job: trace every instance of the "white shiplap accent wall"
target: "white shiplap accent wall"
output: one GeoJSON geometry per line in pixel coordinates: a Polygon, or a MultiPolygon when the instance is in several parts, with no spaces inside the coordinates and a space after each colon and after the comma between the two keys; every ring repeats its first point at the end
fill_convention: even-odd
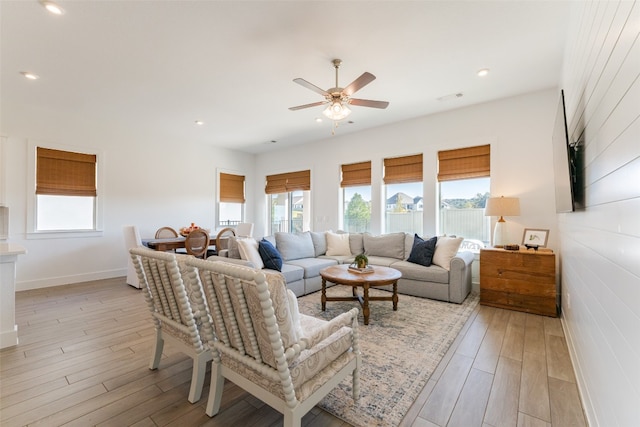
{"type": "Polygon", "coordinates": [[[637,1],[587,1],[574,3],[573,20],[566,52],[562,82],[565,92],[570,139],[584,144],[584,175],[585,209],[559,216],[563,321],[589,423],[593,426],[637,426],[640,420],[640,5],[637,1]]]}

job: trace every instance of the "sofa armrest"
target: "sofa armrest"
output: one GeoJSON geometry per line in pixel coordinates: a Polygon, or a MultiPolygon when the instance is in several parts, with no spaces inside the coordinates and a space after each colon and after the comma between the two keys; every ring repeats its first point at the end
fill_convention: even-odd
{"type": "Polygon", "coordinates": [[[449,282],[449,302],[462,303],[466,297],[471,292],[472,282],[472,264],[476,256],[470,251],[463,251],[465,252],[460,252],[450,261],[449,282]]]}
{"type": "Polygon", "coordinates": [[[213,261],[224,262],[239,265],[248,267],[252,268],[256,268],[255,267],[250,261],[240,259],[230,258],[222,256],[214,256],[207,257],[207,261],[213,261]]]}

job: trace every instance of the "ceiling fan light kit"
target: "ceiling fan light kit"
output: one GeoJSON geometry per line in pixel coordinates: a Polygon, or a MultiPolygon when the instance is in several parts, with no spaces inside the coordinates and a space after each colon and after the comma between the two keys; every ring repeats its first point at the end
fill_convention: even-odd
{"type": "Polygon", "coordinates": [[[353,94],[374,80],[376,76],[367,72],[364,73],[345,88],[339,87],[338,80],[338,70],[342,62],[339,58],[332,61],[335,69],[335,87],[325,90],[318,87],[301,78],[296,78],[293,81],[325,97],[325,100],[317,102],[288,108],[292,111],[328,104],[329,104],[323,111],[323,115],[334,121],[334,131],[337,122],[345,118],[351,114],[351,110],[348,105],[354,105],[374,108],[385,109],[389,104],[389,102],[383,101],[378,101],[350,98],[353,94]]]}

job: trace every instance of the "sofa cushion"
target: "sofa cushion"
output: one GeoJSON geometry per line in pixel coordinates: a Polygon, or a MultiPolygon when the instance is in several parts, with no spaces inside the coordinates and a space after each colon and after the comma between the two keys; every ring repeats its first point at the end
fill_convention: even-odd
{"type": "Polygon", "coordinates": [[[455,237],[442,236],[437,239],[437,241],[432,263],[438,265],[449,271],[451,259],[456,255],[461,244],[464,239],[461,237],[455,237]]]}
{"type": "Polygon", "coordinates": [[[262,260],[261,256],[258,250],[258,242],[253,238],[244,238],[238,240],[238,248],[242,259],[249,261],[253,264],[256,269],[260,269],[264,268],[264,264],[262,260]]]}
{"type": "Polygon", "coordinates": [[[349,240],[350,250],[352,255],[357,255],[365,253],[364,246],[363,237],[363,233],[349,233],[349,240]]]}
{"type": "Polygon", "coordinates": [[[365,255],[370,256],[391,257],[389,258],[404,259],[404,249],[405,233],[395,233],[385,234],[378,236],[374,236],[367,233],[363,237],[365,255]]]}
{"type": "Polygon", "coordinates": [[[237,259],[241,259],[240,253],[239,251],[238,242],[236,236],[229,236],[229,237],[227,241],[227,256],[228,258],[237,259]]]}
{"type": "Polygon", "coordinates": [[[373,255],[369,256],[368,257],[368,262],[370,265],[377,266],[384,266],[388,267],[392,264],[398,261],[399,260],[395,258],[385,257],[381,257],[373,255]]]}
{"type": "Polygon", "coordinates": [[[325,232],[310,232],[310,233],[314,247],[315,255],[317,257],[325,254],[327,250],[327,242],[325,232]]]}
{"type": "Polygon", "coordinates": [[[258,251],[262,259],[265,268],[274,270],[281,271],[283,262],[281,256],[275,247],[267,240],[263,238],[258,244],[258,251]]]}
{"type": "Polygon", "coordinates": [[[395,269],[402,273],[402,279],[449,284],[449,272],[441,267],[433,264],[429,267],[426,267],[406,261],[396,261],[389,266],[395,269]]]}
{"type": "Polygon", "coordinates": [[[288,261],[286,265],[291,265],[299,267],[304,269],[304,279],[318,277],[322,269],[329,266],[336,265],[338,261],[328,258],[307,258],[303,259],[300,259],[288,261]]]}
{"type": "Polygon", "coordinates": [[[413,247],[411,251],[410,255],[407,261],[413,263],[428,267],[432,264],[433,255],[434,255],[437,238],[435,236],[427,240],[425,240],[416,234],[415,233],[413,247]]]}
{"type": "Polygon", "coordinates": [[[297,233],[276,232],[275,236],[276,242],[276,246],[282,257],[283,261],[286,261],[305,258],[311,258],[315,257],[315,249],[309,232],[297,233]]]}
{"type": "MultiPolygon", "coordinates": [[[[304,269],[298,266],[283,263],[280,273],[285,277],[285,282],[288,284],[293,283],[297,281],[303,280],[304,276],[304,269]]],[[[277,270],[273,270],[273,272],[277,272],[277,270]]]]}
{"type": "Polygon", "coordinates": [[[349,233],[340,233],[342,234],[333,233],[329,231],[326,235],[327,248],[326,253],[327,256],[342,256],[351,255],[349,243],[349,233]]]}

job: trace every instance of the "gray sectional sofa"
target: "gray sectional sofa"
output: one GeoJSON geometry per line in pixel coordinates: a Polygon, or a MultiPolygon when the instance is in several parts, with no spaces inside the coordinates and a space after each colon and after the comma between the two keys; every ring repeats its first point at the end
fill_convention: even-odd
{"type": "MultiPolygon", "coordinates": [[[[386,266],[399,270],[403,276],[398,282],[398,293],[457,303],[461,303],[471,291],[471,266],[475,256],[469,251],[444,254],[444,245],[439,245],[448,238],[439,238],[435,248],[434,261],[438,260],[441,265],[433,264],[425,266],[407,261],[414,245],[414,235],[406,233],[392,233],[375,236],[366,233],[348,234],[348,256],[344,250],[338,254],[331,244],[336,235],[327,236],[327,232],[305,232],[303,233],[279,233],[264,238],[272,243],[280,254],[283,261],[281,272],[284,276],[288,287],[298,296],[304,295],[320,290],[322,281],[319,271],[328,266],[353,262],[354,256],[363,253],[368,257],[370,265],[386,266]]],[[[209,257],[210,260],[236,263],[256,267],[249,261],[241,259],[235,238],[231,238],[227,250],[221,250],[218,256],[209,257]]]]}

